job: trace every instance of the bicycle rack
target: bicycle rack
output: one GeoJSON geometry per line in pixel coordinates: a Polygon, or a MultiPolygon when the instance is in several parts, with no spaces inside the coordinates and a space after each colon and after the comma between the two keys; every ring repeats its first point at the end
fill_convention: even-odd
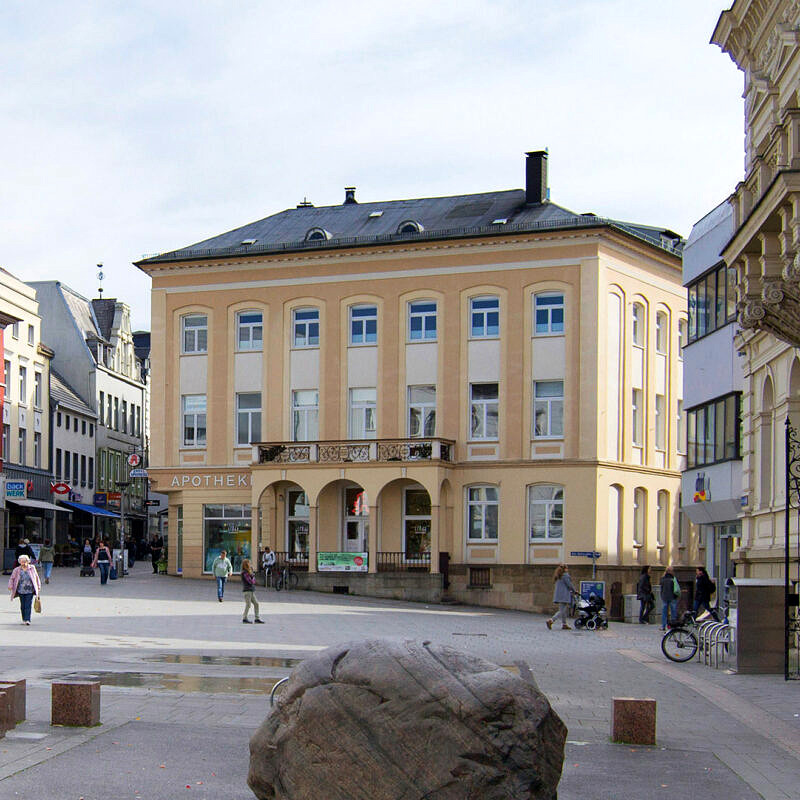
{"type": "Polygon", "coordinates": [[[276,690],[290,679],[288,676],[281,679],[275,683],[271,691],[270,696],[270,707],[274,706],[276,690]]]}
{"type": "Polygon", "coordinates": [[[724,647],[728,642],[729,625],[723,622],[711,621],[705,621],[698,628],[698,660],[702,660],[705,665],[717,667],[724,658],[724,647]]]}

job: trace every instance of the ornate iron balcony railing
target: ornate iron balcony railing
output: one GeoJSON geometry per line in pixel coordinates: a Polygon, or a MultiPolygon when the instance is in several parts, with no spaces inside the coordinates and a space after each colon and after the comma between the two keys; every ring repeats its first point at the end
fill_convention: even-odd
{"type": "Polygon", "coordinates": [[[451,440],[435,438],[407,438],[398,439],[322,441],[310,442],[278,442],[258,443],[253,446],[253,461],[257,464],[328,464],[382,462],[409,462],[452,461],[455,443],[451,440]]]}

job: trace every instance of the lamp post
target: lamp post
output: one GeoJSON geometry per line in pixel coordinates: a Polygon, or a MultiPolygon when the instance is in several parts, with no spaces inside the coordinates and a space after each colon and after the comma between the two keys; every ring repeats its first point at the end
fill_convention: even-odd
{"type": "Polygon", "coordinates": [[[130,481],[117,481],[116,485],[120,493],[120,516],[121,520],[120,529],[120,551],[118,571],[118,578],[122,578],[124,574],[125,531],[125,510],[126,490],[130,484],[130,481]]]}

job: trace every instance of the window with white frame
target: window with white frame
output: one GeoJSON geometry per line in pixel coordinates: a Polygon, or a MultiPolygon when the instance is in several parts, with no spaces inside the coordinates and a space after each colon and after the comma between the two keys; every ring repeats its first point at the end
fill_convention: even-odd
{"type": "Polygon", "coordinates": [[[350,439],[376,439],[376,388],[358,388],[350,390],[350,439]]]}
{"type": "Polygon", "coordinates": [[[646,339],[645,320],[645,307],[640,303],[634,303],[632,309],[632,338],[634,346],[644,347],[646,339]]]}
{"type": "Polygon", "coordinates": [[[662,547],[666,546],[669,520],[669,492],[662,490],[657,493],[657,545],[662,547]]]}
{"type": "Polygon", "coordinates": [[[2,424],[2,450],[0,450],[4,455],[5,458],[10,461],[11,460],[10,451],[10,424],[2,424]]]}
{"type": "Polygon", "coordinates": [[[319,438],[318,427],[319,405],[319,395],[317,390],[297,390],[292,392],[292,441],[314,441],[319,438]]]}
{"type": "Polygon", "coordinates": [[[668,353],[669,330],[668,317],[665,312],[660,311],[656,313],[656,339],[655,344],[657,353],[664,354],[668,353]]]}
{"type": "Polygon", "coordinates": [[[643,405],[643,393],[641,389],[632,389],[632,442],[634,446],[640,447],[643,443],[643,416],[644,412],[643,405]]]}
{"type": "Polygon", "coordinates": [[[11,333],[13,338],[15,339],[19,339],[19,322],[13,322],[11,328],[11,333]]]}
{"type": "Polygon", "coordinates": [[[688,343],[688,320],[684,319],[680,319],[678,324],[679,340],[678,359],[683,361],[683,352],[684,348],[688,343]]]}
{"type": "Polygon", "coordinates": [[[350,344],[375,344],[377,341],[377,307],[373,305],[360,305],[350,307],[350,344]]]}
{"type": "Polygon", "coordinates": [[[42,408],[42,399],[43,377],[41,372],[34,372],[34,406],[38,408],[42,408]]]}
{"type": "Polygon", "coordinates": [[[121,429],[123,433],[128,433],[128,406],[127,402],[124,398],[121,402],[121,429]]]}
{"type": "Polygon", "coordinates": [[[634,513],[633,540],[634,545],[643,546],[645,542],[646,528],[646,517],[647,511],[646,504],[646,492],[643,488],[637,487],[634,491],[633,497],[634,513]]]}
{"type": "Polygon", "coordinates": [[[34,467],[41,468],[42,444],[42,435],[38,432],[34,432],[34,467]]]}
{"type": "Polygon", "coordinates": [[[476,384],[470,384],[470,439],[475,440],[498,440],[498,383],[476,384]]]}
{"type": "Polygon", "coordinates": [[[18,434],[18,450],[19,454],[18,463],[23,466],[26,465],[27,433],[26,429],[20,427],[18,434]]]}
{"type": "Polygon", "coordinates": [[[188,315],[182,317],[182,333],[183,353],[207,353],[207,340],[208,326],[207,315],[196,314],[188,315]]]}
{"type": "Polygon", "coordinates": [[[545,293],[535,295],[534,302],[534,335],[541,335],[564,334],[564,295],[560,293],[545,293]]]}
{"type": "Polygon", "coordinates": [[[436,388],[432,385],[408,387],[408,436],[413,437],[431,437],[435,435],[436,410],[436,388]]]}
{"type": "Polygon", "coordinates": [[[470,299],[470,334],[472,338],[495,338],[499,336],[499,297],[476,297],[470,299]]]}
{"type": "Polygon", "coordinates": [[[666,396],[659,394],[655,394],[655,448],[662,451],[666,449],[666,424],[667,420],[666,409],[666,396]]]}
{"type": "Polygon", "coordinates": [[[190,447],[205,446],[206,442],[206,395],[182,395],[183,434],[183,446],[190,447]]]}
{"type": "Polygon", "coordinates": [[[319,341],[320,313],[318,308],[298,308],[293,310],[293,333],[292,335],[293,347],[298,348],[310,348],[319,346],[319,341]]]}
{"type": "Polygon", "coordinates": [[[499,527],[499,493],[497,487],[491,486],[476,486],[467,488],[467,502],[466,515],[468,528],[467,533],[468,540],[472,541],[483,540],[497,540],[499,527]]]}
{"type": "Polygon", "coordinates": [[[3,381],[5,383],[6,391],[6,399],[11,401],[11,362],[8,360],[4,360],[4,364],[3,381]]]}
{"type": "Polygon", "coordinates": [[[263,314],[259,311],[244,311],[237,314],[237,346],[238,350],[262,350],[263,346],[263,314]]]}
{"type": "Polygon", "coordinates": [[[678,453],[682,454],[686,453],[686,447],[684,422],[683,399],[678,399],[677,404],[676,429],[676,446],[678,453]]]}
{"type": "Polygon", "coordinates": [[[23,366],[19,366],[19,400],[20,404],[27,404],[27,368],[23,366]]]}
{"type": "Polygon", "coordinates": [[[557,438],[563,436],[563,381],[534,381],[534,438],[557,438]]]}
{"type": "Polygon", "coordinates": [[[559,485],[547,485],[541,484],[528,487],[529,517],[529,537],[531,541],[546,541],[563,540],[564,487],[559,485]]]}
{"type": "Polygon", "coordinates": [[[286,507],[286,547],[290,557],[297,557],[308,553],[308,541],[310,514],[310,506],[305,492],[299,489],[289,489],[286,494],[287,498],[286,507]]]}
{"type": "Polygon", "coordinates": [[[253,393],[236,393],[236,427],[237,445],[247,445],[261,440],[261,392],[253,393]]]}
{"type": "Polygon", "coordinates": [[[34,345],[34,326],[29,324],[27,330],[27,341],[28,345],[34,345]]]}
{"type": "Polygon", "coordinates": [[[430,341],[437,340],[437,302],[429,300],[412,301],[408,304],[409,312],[409,341],[420,341],[425,340],[430,341]]]}

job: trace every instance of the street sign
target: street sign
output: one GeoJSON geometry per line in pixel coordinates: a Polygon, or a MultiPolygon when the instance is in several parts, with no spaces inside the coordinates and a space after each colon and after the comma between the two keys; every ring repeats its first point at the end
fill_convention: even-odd
{"type": "Polygon", "coordinates": [[[148,473],[146,469],[132,469],[130,472],[130,478],[144,478],[148,477],[148,473]]]}
{"type": "Polygon", "coordinates": [[[571,556],[582,557],[588,557],[593,559],[597,559],[601,557],[601,553],[597,551],[571,551],[570,554],[571,556]]]}
{"type": "Polygon", "coordinates": [[[152,506],[160,506],[162,501],[158,500],[146,500],[145,502],[145,506],[151,507],[152,506]]]}
{"type": "Polygon", "coordinates": [[[141,462],[141,456],[136,453],[131,453],[127,459],[127,464],[132,467],[138,467],[141,462]]]}

